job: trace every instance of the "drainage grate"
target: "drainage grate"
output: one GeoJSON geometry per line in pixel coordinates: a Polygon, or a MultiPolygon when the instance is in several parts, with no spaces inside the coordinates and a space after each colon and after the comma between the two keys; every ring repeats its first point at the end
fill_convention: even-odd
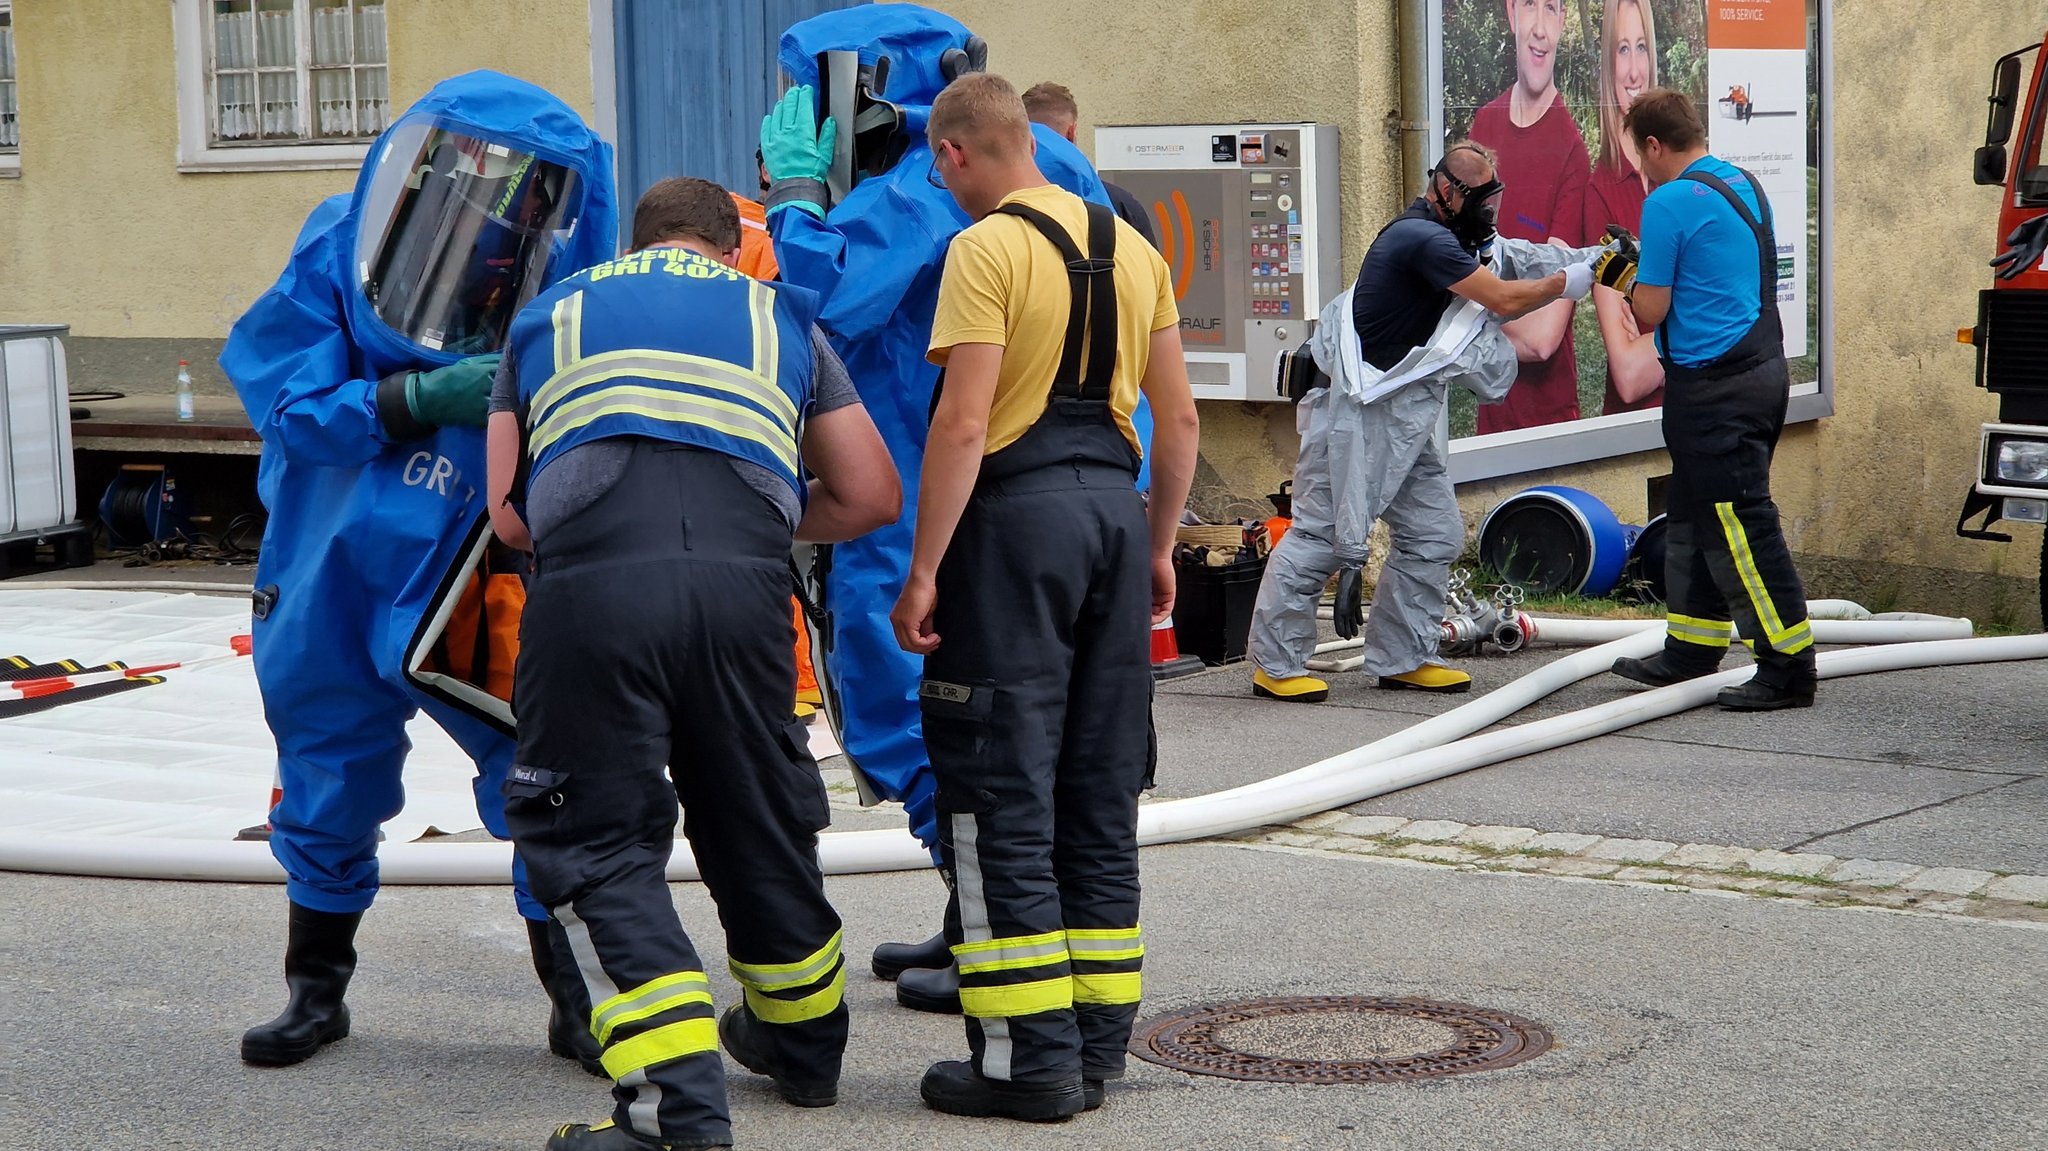
{"type": "Polygon", "coordinates": [[[1398,1082],[1490,1070],[1513,1065],[1545,1053],[1553,1038],[1543,1025],[1507,1013],[1439,1000],[1350,996],[1266,998],[1211,1005],[1171,1014],[1141,1024],[1130,1045],[1133,1053],[1150,1062],[1183,1072],[1248,1081],[1311,1084],[1398,1082]]]}

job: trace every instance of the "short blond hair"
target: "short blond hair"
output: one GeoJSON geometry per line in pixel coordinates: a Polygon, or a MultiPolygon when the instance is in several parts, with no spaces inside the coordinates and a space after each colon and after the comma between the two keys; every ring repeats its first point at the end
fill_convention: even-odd
{"type": "Polygon", "coordinates": [[[1078,122],[1078,105],[1070,89],[1059,83],[1048,81],[1033,85],[1022,94],[1022,101],[1030,120],[1053,127],[1078,122]]]}
{"type": "Polygon", "coordinates": [[[983,154],[1001,156],[1017,151],[1028,153],[1031,145],[1031,122],[1014,87],[1000,75],[983,72],[966,74],[950,83],[934,101],[927,127],[928,141],[934,144],[943,139],[983,154]]]}

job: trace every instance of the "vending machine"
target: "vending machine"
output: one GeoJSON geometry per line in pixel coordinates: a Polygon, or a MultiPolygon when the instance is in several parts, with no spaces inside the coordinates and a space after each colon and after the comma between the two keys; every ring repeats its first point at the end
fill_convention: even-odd
{"type": "Polygon", "coordinates": [[[1197,399],[1284,401],[1272,384],[1275,355],[1299,345],[1324,304],[1342,290],[1338,129],[1333,124],[1274,124],[1106,126],[1096,130],[1095,147],[1100,175],[1128,190],[1147,210],[1172,277],[1191,383],[1197,399]]]}

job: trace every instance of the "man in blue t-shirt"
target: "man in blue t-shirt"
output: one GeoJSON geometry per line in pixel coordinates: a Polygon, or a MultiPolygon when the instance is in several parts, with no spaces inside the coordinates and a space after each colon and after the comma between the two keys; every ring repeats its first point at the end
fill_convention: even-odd
{"type": "Polygon", "coordinates": [[[1667,633],[1664,651],[1648,659],[1618,659],[1615,673],[1657,687],[1710,674],[1727,652],[1736,618],[1745,638],[1754,642],[1758,669],[1751,681],[1719,692],[1719,704],[1738,711],[1811,706],[1817,674],[1805,599],[1769,488],[1769,470],[1788,402],[1789,380],[1778,308],[1778,253],[1769,202],[1751,175],[1708,154],[1703,126],[1689,97],[1668,89],[1655,89],[1636,99],[1624,117],[1653,188],[1643,210],[1639,267],[1627,292],[1641,329],[1654,330],[1667,381],[1663,428],[1672,463],[1667,510],[1667,633]]]}

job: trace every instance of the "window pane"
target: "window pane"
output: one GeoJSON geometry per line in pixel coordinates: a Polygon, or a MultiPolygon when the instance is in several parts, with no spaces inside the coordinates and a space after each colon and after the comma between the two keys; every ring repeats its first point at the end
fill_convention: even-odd
{"type": "Polygon", "coordinates": [[[346,0],[315,0],[311,10],[312,39],[313,43],[312,63],[316,66],[346,65],[352,61],[351,34],[351,19],[346,0]]]}
{"type": "Polygon", "coordinates": [[[298,112],[298,79],[295,72],[259,73],[261,88],[261,128],[263,137],[271,139],[298,137],[301,133],[298,112]]]}
{"type": "Polygon", "coordinates": [[[215,71],[251,68],[255,63],[252,0],[216,0],[214,5],[215,47],[212,67],[215,71]]]}
{"type": "Polygon", "coordinates": [[[380,67],[358,69],[356,74],[357,90],[357,114],[358,130],[365,135],[374,135],[389,126],[391,116],[386,68],[380,67]]]}
{"type": "Polygon", "coordinates": [[[255,18],[258,65],[262,67],[292,67],[296,65],[297,37],[291,0],[261,0],[255,18]]]}
{"type": "Polygon", "coordinates": [[[254,77],[247,73],[221,73],[216,80],[216,133],[220,140],[239,140],[255,138],[258,134],[254,77]]]}
{"type": "Polygon", "coordinates": [[[350,69],[317,69],[311,73],[316,113],[314,128],[315,135],[325,138],[350,137],[358,133],[350,69]]]}
{"type": "Polygon", "coordinates": [[[11,14],[7,7],[0,5],[0,151],[15,151],[19,145],[17,90],[14,82],[15,68],[11,14]]]}
{"type": "Polygon", "coordinates": [[[375,3],[359,3],[355,15],[355,62],[359,64],[383,64],[387,62],[387,50],[385,5],[379,0],[375,3]]]}

